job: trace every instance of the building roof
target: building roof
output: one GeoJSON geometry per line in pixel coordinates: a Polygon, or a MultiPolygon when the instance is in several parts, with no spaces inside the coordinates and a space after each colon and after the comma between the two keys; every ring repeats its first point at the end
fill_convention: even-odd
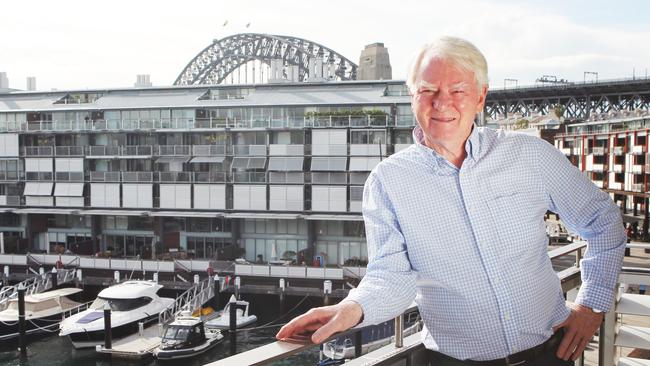
{"type": "Polygon", "coordinates": [[[387,85],[403,85],[404,81],[348,81],[342,82],[308,83],[286,83],[251,85],[227,85],[175,86],[166,87],[53,91],[47,92],[16,92],[0,93],[0,111],[41,111],[74,110],[145,109],[167,107],[184,108],[263,106],[302,106],[325,105],[365,105],[403,103],[410,103],[408,95],[392,95],[385,93],[387,85]],[[59,102],[69,94],[98,94],[100,98],[88,103],[65,103],[59,102]],[[225,91],[240,89],[245,91],[242,95],[236,98],[213,99],[203,97],[207,92],[220,90],[225,91]]]}

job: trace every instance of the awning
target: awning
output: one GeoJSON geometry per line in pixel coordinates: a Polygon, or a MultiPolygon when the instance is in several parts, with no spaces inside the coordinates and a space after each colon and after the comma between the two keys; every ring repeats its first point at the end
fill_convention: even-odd
{"type": "Polygon", "coordinates": [[[302,171],[303,167],[304,157],[271,157],[269,160],[268,171],[302,171]]]}
{"type": "Polygon", "coordinates": [[[225,156],[201,156],[199,157],[195,157],[190,160],[190,163],[223,163],[225,159],[225,156]]]}
{"type": "Polygon", "coordinates": [[[234,157],[231,166],[231,170],[238,169],[244,169],[248,170],[253,169],[263,169],[266,164],[266,157],[234,157]]]}
{"type": "Polygon", "coordinates": [[[311,171],[346,171],[347,163],[347,157],[312,157],[311,166],[311,171]]]}
{"type": "Polygon", "coordinates": [[[91,215],[114,216],[148,216],[150,211],[144,211],[122,210],[84,210],[79,213],[85,215],[91,215]]]}
{"type": "Polygon", "coordinates": [[[23,194],[25,196],[52,196],[52,189],[55,183],[47,182],[26,182],[23,194]]]}
{"type": "Polygon", "coordinates": [[[57,209],[37,208],[28,208],[24,209],[17,209],[12,212],[19,214],[63,214],[67,215],[76,214],[80,214],[81,211],[77,209],[57,209]]]}
{"type": "Polygon", "coordinates": [[[188,157],[168,156],[158,158],[155,162],[156,164],[163,163],[185,163],[189,161],[191,159],[188,157]]]}
{"type": "Polygon", "coordinates": [[[246,213],[243,212],[239,213],[228,214],[226,217],[231,219],[236,218],[264,219],[284,219],[291,220],[300,218],[299,214],[265,213],[246,213]]]}
{"type": "Polygon", "coordinates": [[[350,162],[349,171],[371,171],[381,160],[377,157],[351,157],[350,162]]]}
{"type": "Polygon", "coordinates": [[[154,217],[158,216],[159,217],[188,217],[205,218],[209,218],[222,217],[224,213],[218,212],[203,212],[181,211],[150,211],[150,216],[154,217]]]}
{"type": "Polygon", "coordinates": [[[55,185],[54,196],[81,197],[83,196],[83,192],[84,184],[82,183],[58,183],[55,185]]]}
{"type": "Polygon", "coordinates": [[[315,220],[336,221],[363,221],[363,216],[359,215],[328,215],[324,214],[320,215],[317,214],[313,215],[303,215],[302,217],[307,220],[315,220]]]}

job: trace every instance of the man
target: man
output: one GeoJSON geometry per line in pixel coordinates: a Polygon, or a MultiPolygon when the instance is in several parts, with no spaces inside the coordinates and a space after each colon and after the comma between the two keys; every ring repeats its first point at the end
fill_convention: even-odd
{"type": "Polygon", "coordinates": [[[337,305],[313,309],[284,326],[276,336],[281,339],[306,331],[315,331],[311,340],[318,344],[335,333],[352,327],[378,323],[397,316],[415,299],[424,321],[423,342],[436,366],[455,365],[572,365],[600,325],[604,312],[612,306],[616,281],[626,241],[619,211],[608,195],[597,188],[556,149],[541,139],[524,135],[475,127],[472,120],[483,109],[487,92],[487,64],[479,50],[468,41],[446,37],[423,47],[416,55],[407,81],[418,126],[414,130],[414,145],[384,160],[370,174],[364,190],[363,209],[370,259],[366,275],[358,287],[337,305]],[[543,218],[548,209],[559,214],[565,223],[589,242],[581,267],[583,282],[575,304],[565,303],[560,284],[547,255],[547,240],[543,218]]]}

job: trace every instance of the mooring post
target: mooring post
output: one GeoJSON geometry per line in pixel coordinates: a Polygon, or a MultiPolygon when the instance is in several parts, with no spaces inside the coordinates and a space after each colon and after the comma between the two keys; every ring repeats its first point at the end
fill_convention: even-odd
{"type": "Polygon", "coordinates": [[[104,348],[107,349],[111,349],[112,347],[112,340],[111,317],[111,311],[110,307],[107,303],[104,308],[104,348]]]}
{"type": "Polygon", "coordinates": [[[214,294],[212,302],[214,307],[214,309],[218,310],[219,308],[219,300],[220,284],[220,280],[219,275],[215,274],[213,278],[214,280],[214,294]]]}
{"type": "Polygon", "coordinates": [[[232,300],[229,304],[229,315],[230,317],[229,322],[230,344],[230,351],[231,355],[236,355],[236,320],[237,302],[232,300]]]}
{"type": "Polygon", "coordinates": [[[58,273],[56,268],[54,267],[53,266],[51,273],[50,271],[51,280],[51,284],[52,284],[51,288],[52,290],[57,289],[58,285],[58,273]]]}
{"type": "Polygon", "coordinates": [[[355,354],[355,358],[361,357],[362,353],[362,334],[361,330],[359,330],[355,332],[354,336],[355,342],[354,340],[355,354]]]}
{"type": "Polygon", "coordinates": [[[19,327],[19,348],[21,357],[27,357],[26,340],[26,333],[25,310],[25,287],[21,284],[18,288],[18,309],[19,317],[18,315],[19,327]]]}

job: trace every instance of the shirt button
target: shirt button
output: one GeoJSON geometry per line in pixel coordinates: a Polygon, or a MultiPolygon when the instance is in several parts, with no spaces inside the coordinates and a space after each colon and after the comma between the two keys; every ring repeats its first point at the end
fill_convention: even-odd
{"type": "Polygon", "coordinates": [[[506,321],[509,321],[510,319],[510,315],[509,314],[505,314],[504,318],[505,318],[506,321]]]}

